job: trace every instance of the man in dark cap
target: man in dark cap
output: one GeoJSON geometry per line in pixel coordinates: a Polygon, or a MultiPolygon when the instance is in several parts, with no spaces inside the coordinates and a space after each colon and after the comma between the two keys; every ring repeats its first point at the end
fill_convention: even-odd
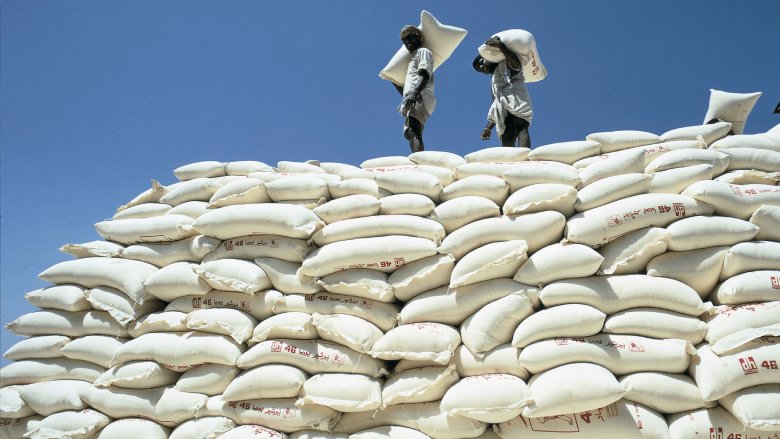
{"type": "Polygon", "coordinates": [[[404,136],[409,142],[412,152],[423,151],[424,147],[422,136],[425,123],[434,110],[436,103],[434,95],[434,83],[433,72],[434,66],[433,55],[429,49],[422,47],[423,35],[419,28],[410,25],[401,29],[400,37],[403,44],[412,56],[408,66],[403,88],[395,84],[396,88],[403,97],[398,109],[399,113],[405,117],[404,136]]]}
{"type": "Polygon", "coordinates": [[[521,61],[517,55],[513,52],[497,37],[491,37],[485,44],[499,49],[504,56],[504,60],[497,63],[490,62],[479,56],[473,62],[474,69],[481,73],[492,75],[491,89],[493,101],[488,113],[488,123],[480,134],[483,140],[490,140],[491,130],[495,127],[503,146],[512,147],[516,145],[521,147],[530,148],[530,136],[528,130],[533,114],[530,97],[524,79],[521,61]]]}

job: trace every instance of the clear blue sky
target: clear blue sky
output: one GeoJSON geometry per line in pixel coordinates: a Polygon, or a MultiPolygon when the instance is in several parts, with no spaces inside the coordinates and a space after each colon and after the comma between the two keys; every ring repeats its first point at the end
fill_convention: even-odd
{"type": "MultiPolygon", "coordinates": [[[[710,88],[739,92],[764,91],[746,125],[746,133],[764,132],[780,122],[780,115],[770,114],[780,99],[780,38],[777,32],[780,1],[531,1],[506,0],[483,2],[455,0],[419,2],[338,1],[330,2],[89,0],[79,1],[1,0],[0,17],[1,270],[1,321],[5,323],[34,309],[23,300],[24,293],[47,285],[36,274],[70,257],[57,251],[61,245],[99,239],[92,224],[112,216],[116,208],[147,188],[152,177],[166,184],[174,182],[173,168],[200,160],[259,160],[274,166],[278,161],[316,159],[357,164],[369,158],[410,153],[401,133],[402,118],[394,111],[400,99],[395,89],[376,75],[400,46],[398,31],[405,24],[418,24],[420,9],[430,10],[440,21],[467,29],[469,34],[447,63],[436,72],[437,107],[425,130],[426,148],[463,154],[498,143],[479,140],[489,102],[489,79],[474,72],[470,65],[479,44],[499,30],[522,27],[535,35],[548,78],[529,87],[536,113],[531,131],[533,145],[584,139],[590,132],[632,129],[661,133],[673,128],[701,123],[707,108],[710,88]]],[[[0,350],[4,351],[19,338],[1,329],[0,350]]]]}

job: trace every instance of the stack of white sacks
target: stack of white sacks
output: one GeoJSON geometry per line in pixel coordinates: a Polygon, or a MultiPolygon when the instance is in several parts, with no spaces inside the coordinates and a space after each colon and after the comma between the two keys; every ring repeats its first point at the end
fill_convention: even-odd
{"type": "Polygon", "coordinates": [[[281,162],[274,168],[259,162],[196,162],[173,171],[180,181],[167,186],[154,184],[95,228],[104,240],[63,246],[75,259],[53,265],[39,276],[53,285],[25,295],[40,310],[20,317],[6,326],[26,338],[4,352],[12,363],[1,370],[0,438],[410,438],[780,438],[780,127],[763,134],[727,136],[731,122],[679,128],[659,136],[641,131],[594,132],[587,139],[534,148],[487,148],[464,156],[434,151],[368,160],[360,166],[321,162],[281,162]]]}

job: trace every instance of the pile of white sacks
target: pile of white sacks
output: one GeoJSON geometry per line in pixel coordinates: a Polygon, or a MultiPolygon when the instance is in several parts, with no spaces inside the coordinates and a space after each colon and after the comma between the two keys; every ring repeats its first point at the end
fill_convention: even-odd
{"type": "Polygon", "coordinates": [[[672,438],[763,439],[780,437],[780,135],[780,125],[767,133],[729,136],[730,122],[673,129],[661,136],[635,130],[595,133],[582,140],[528,148],[488,148],[465,155],[432,151],[368,160],[359,166],[321,162],[279,162],[275,168],[260,162],[197,162],[174,170],[178,183],[152,186],[95,227],[104,240],[63,246],[75,259],[53,265],[39,276],[53,285],[25,295],[39,309],[6,325],[27,338],[4,352],[12,363],[1,370],[0,438],[298,438],[672,438]]]}

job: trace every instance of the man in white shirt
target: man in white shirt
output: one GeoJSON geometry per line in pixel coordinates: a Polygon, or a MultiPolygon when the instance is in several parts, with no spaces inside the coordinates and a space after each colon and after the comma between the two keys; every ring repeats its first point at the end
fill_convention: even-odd
{"type": "Polygon", "coordinates": [[[412,55],[411,60],[408,66],[404,86],[394,85],[403,98],[398,108],[399,113],[406,118],[404,126],[404,137],[408,140],[412,152],[423,151],[424,147],[422,136],[425,123],[432,113],[436,104],[436,100],[434,96],[434,83],[433,72],[434,66],[433,55],[429,49],[422,47],[423,35],[419,28],[412,26],[406,26],[401,30],[400,37],[402,42],[406,48],[412,55]]]}
{"type": "Polygon", "coordinates": [[[474,60],[473,67],[479,72],[492,75],[492,93],[493,101],[488,113],[488,122],[481,134],[482,140],[489,140],[494,125],[504,147],[512,147],[516,146],[530,148],[530,136],[528,131],[533,115],[530,97],[524,79],[521,61],[517,55],[513,52],[497,37],[493,37],[484,43],[499,49],[506,59],[498,63],[490,62],[479,56],[474,60]]]}

